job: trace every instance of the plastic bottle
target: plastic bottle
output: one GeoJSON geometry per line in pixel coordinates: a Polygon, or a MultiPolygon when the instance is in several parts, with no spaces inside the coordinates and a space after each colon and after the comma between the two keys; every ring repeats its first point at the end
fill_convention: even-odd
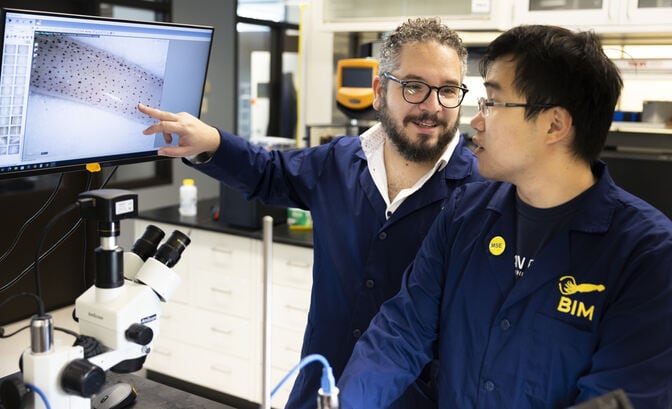
{"type": "Polygon", "coordinates": [[[196,216],[197,212],[197,188],[193,179],[187,178],[188,179],[183,179],[183,181],[179,191],[179,211],[180,215],[185,216],[196,216]]]}

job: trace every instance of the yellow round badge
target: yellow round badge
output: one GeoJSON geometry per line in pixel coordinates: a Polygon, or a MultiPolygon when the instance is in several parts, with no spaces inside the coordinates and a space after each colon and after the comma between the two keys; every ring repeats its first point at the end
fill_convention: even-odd
{"type": "Polygon", "coordinates": [[[504,253],[506,245],[504,238],[500,236],[494,236],[490,241],[489,246],[489,250],[492,255],[497,256],[498,256],[504,253]]]}

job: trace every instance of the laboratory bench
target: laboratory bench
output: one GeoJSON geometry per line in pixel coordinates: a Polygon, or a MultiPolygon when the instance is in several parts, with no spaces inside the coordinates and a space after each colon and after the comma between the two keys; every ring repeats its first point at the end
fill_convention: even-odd
{"type": "MultiPolygon", "coordinates": [[[[261,229],[252,229],[225,224],[215,219],[216,215],[219,211],[219,199],[206,199],[198,202],[197,216],[180,216],[177,205],[143,211],[138,216],[139,219],[166,223],[189,228],[196,228],[209,231],[229,234],[261,240],[263,238],[261,229]]],[[[286,223],[274,224],[273,233],[273,241],[279,243],[312,248],[313,244],[312,234],[312,230],[292,230],[286,223]]],[[[135,230],[136,236],[142,232],[135,230]]]]}
{"type": "MultiPolygon", "coordinates": [[[[173,387],[162,384],[135,374],[117,374],[109,371],[106,375],[106,381],[105,385],[109,385],[123,382],[131,385],[135,389],[137,396],[134,404],[130,407],[134,409],[233,409],[236,408],[220,403],[189,393],[173,387]]],[[[15,377],[20,379],[19,373],[0,378],[0,383],[4,381],[15,377]]],[[[4,408],[1,401],[0,408],[4,408]]]]}
{"type": "MultiPolygon", "coordinates": [[[[175,293],[162,309],[161,332],[145,364],[148,378],[242,409],[257,408],[262,400],[263,362],[263,325],[270,325],[271,360],[270,365],[271,387],[275,387],[300,361],[300,354],[309,307],[312,282],[313,244],[311,230],[293,230],[283,222],[273,227],[270,269],[271,298],[264,300],[263,230],[226,225],[213,218],[219,208],[219,199],[200,200],[196,217],[180,217],[177,205],[140,212],[133,221],[135,237],[139,236],[151,224],[163,230],[168,237],[174,229],[190,236],[191,242],[184,251],[181,259],[172,269],[183,279],[175,293]],[[268,323],[262,322],[265,302],[270,306],[271,316],[268,323]]],[[[271,401],[273,407],[283,407],[293,384],[295,374],[278,391],[271,401]]]]}
{"type": "Polygon", "coordinates": [[[672,189],[672,128],[655,127],[655,124],[614,122],[608,135],[601,157],[607,164],[611,175],[617,184],[629,192],[645,200],[660,210],[672,219],[672,197],[669,193],[672,189]]]}

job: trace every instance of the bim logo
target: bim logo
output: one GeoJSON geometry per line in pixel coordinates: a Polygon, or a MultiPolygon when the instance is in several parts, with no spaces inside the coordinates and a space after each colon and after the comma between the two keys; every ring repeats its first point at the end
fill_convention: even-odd
{"type": "Polygon", "coordinates": [[[601,284],[591,284],[587,283],[577,284],[573,276],[562,276],[559,281],[559,288],[561,295],[557,309],[557,311],[579,317],[587,318],[588,320],[592,321],[594,313],[595,307],[594,305],[588,305],[588,306],[581,301],[571,299],[571,298],[567,296],[579,293],[601,292],[605,290],[605,286],[601,284]]]}

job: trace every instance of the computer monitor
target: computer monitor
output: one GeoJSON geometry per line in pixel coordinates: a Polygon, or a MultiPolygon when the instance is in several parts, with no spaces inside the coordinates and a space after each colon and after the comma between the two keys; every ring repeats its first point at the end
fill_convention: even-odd
{"type": "Polygon", "coordinates": [[[2,8],[0,12],[2,55],[0,82],[0,178],[24,176],[40,173],[85,169],[89,165],[108,166],[156,159],[157,148],[165,143],[162,135],[146,136],[141,132],[154,121],[137,111],[137,104],[141,103],[169,111],[190,113],[199,117],[213,35],[213,27],[157,22],[146,22],[2,8]]]}

